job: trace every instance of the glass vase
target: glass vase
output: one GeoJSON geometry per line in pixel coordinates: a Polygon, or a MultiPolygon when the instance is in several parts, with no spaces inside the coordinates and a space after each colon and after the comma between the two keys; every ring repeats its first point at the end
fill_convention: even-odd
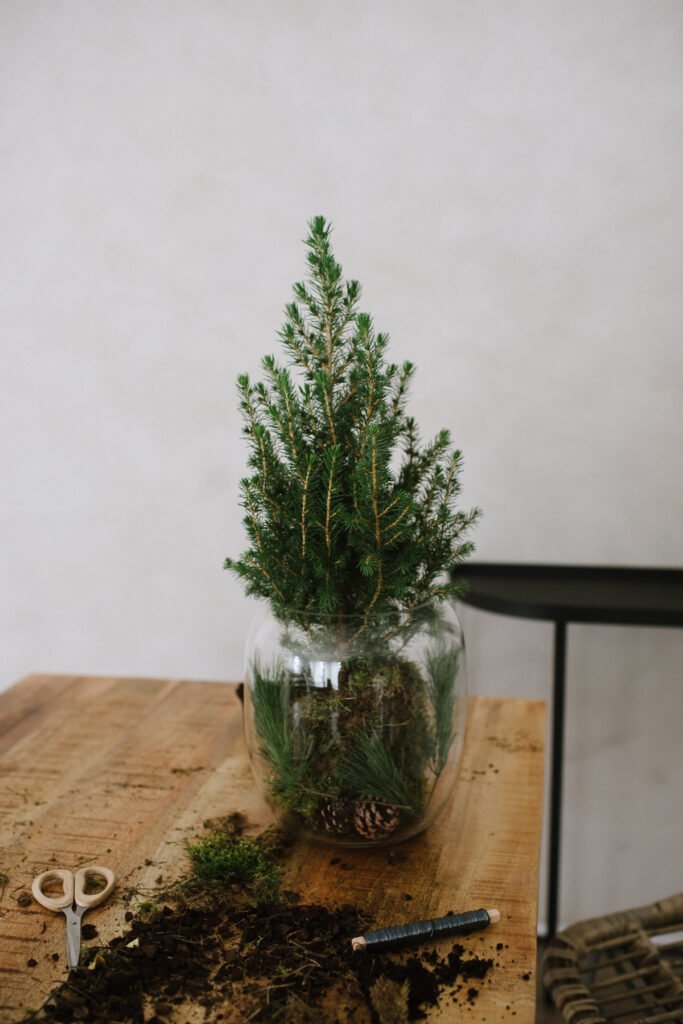
{"type": "Polygon", "coordinates": [[[277,618],[263,605],[253,621],[247,641],[244,716],[246,742],[254,774],[274,810],[287,826],[308,838],[342,846],[377,846],[395,843],[421,832],[433,821],[450,796],[459,769],[466,723],[467,693],[463,635],[453,604],[446,602],[390,614],[312,618],[298,612],[277,618]]]}

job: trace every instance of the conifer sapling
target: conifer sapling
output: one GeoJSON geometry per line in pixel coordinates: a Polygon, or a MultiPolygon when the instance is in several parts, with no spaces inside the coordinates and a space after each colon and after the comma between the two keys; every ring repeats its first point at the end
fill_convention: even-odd
{"type": "Polygon", "coordinates": [[[467,535],[480,511],[459,509],[461,455],[444,429],[426,444],[405,408],[414,364],[387,362],[388,335],[375,330],[371,316],[359,310],[360,286],[356,280],[345,281],[331,248],[331,226],[320,216],[309,223],[306,280],[296,284],[280,335],[285,359],[263,358],[264,379],[253,383],[246,374],[239,377],[238,388],[249,454],[249,474],[240,483],[249,546],[239,559],[226,559],[225,566],[241,579],[248,594],[265,599],[284,630],[302,630],[314,647],[314,637],[335,635],[342,669],[323,690],[299,666],[251,664],[249,687],[260,754],[267,766],[272,797],[311,826],[333,831],[332,822],[382,835],[382,822],[415,821],[430,795],[430,788],[443,769],[450,750],[458,651],[435,639],[423,666],[401,655],[401,650],[424,624],[436,638],[439,606],[457,591],[447,572],[473,550],[467,535]]]}

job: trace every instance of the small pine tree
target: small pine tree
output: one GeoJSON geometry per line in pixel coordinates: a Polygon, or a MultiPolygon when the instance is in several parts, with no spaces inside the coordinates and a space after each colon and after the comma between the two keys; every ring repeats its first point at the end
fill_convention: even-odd
{"type": "Polygon", "coordinates": [[[452,449],[449,431],[443,430],[429,443],[421,446],[417,424],[405,411],[408,387],[414,372],[413,363],[386,363],[388,335],[375,331],[371,316],[358,310],[360,287],[356,280],[345,281],[330,244],[331,227],[321,215],[310,222],[307,240],[309,280],[294,284],[295,300],[286,307],[286,321],[279,335],[289,360],[283,367],[271,354],[263,359],[265,379],[255,384],[244,374],[237,380],[252,473],[241,481],[244,523],[251,545],[238,560],[226,559],[225,566],[244,582],[247,593],[268,600],[276,616],[285,621],[299,614],[310,623],[332,616],[404,613],[454,594],[457,586],[444,575],[473,549],[465,537],[480,510],[462,511],[456,505],[460,489],[461,452],[452,449]]]}
{"type": "Polygon", "coordinates": [[[371,317],[358,309],[360,286],[355,280],[345,282],[330,245],[331,226],[320,216],[309,223],[307,281],[296,284],[280,336],[287,358],[283,366],[271,355],[262,360],[266,379],[253,384],[245,374],[238,381],[251,472],[240,484],[250,547],[237,559],[224,564],[244,582],[248,593],[267,600],[283,628],[279,656],[264,663],[255,655],[249,664],[245,712],[262,758],[263,776],[275,804],[319,836],[375,842],[416,829],[449,760],[454,761],[459,637],[440,635],[438,605],[457,590],[446,574],[473,548],[466,536],[480,512],[459,510],[461,456],[444,430],[424,446],[405,405],[414,365],[386,362],[388,335],[375,331],[371,317]],[[407,641],[422,629],[432,645],[422,660],[408,650],[407,641]],[[337,678],[318,679],[322,656],[326,665],[332,648],[337,678]]]}

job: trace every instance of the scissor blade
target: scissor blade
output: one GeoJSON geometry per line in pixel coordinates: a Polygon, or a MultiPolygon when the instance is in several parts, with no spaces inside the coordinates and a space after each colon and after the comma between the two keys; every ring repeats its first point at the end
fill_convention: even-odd
{"type": "Polygon", "coordinates": [[[80,958],[81,932],[81,919],[84,908],[79,907],[74,911],[72,908],[68,907],[63,909],[66,918],[67,936],[67,962],[70,969],[77,966],[80,958]]]}

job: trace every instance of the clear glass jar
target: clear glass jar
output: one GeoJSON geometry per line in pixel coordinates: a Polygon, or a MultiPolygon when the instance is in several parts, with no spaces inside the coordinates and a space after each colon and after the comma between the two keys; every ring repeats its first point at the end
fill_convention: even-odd
{"type": "Polygon", "coordinates": [[[277,620],[266,605],[261,607],[252,624],[247,641],[244,716],[246,741],[255,777],[278,816],[303,836],[341,846],[378,846],[397,842],[423,831],[441,810],[451,794],[459,768],[466,724],[467,692],[463,635],[453,604],[446,602],[399,613],[372,617],[340,616],[313,620],[298,612],[277,620]]]}

